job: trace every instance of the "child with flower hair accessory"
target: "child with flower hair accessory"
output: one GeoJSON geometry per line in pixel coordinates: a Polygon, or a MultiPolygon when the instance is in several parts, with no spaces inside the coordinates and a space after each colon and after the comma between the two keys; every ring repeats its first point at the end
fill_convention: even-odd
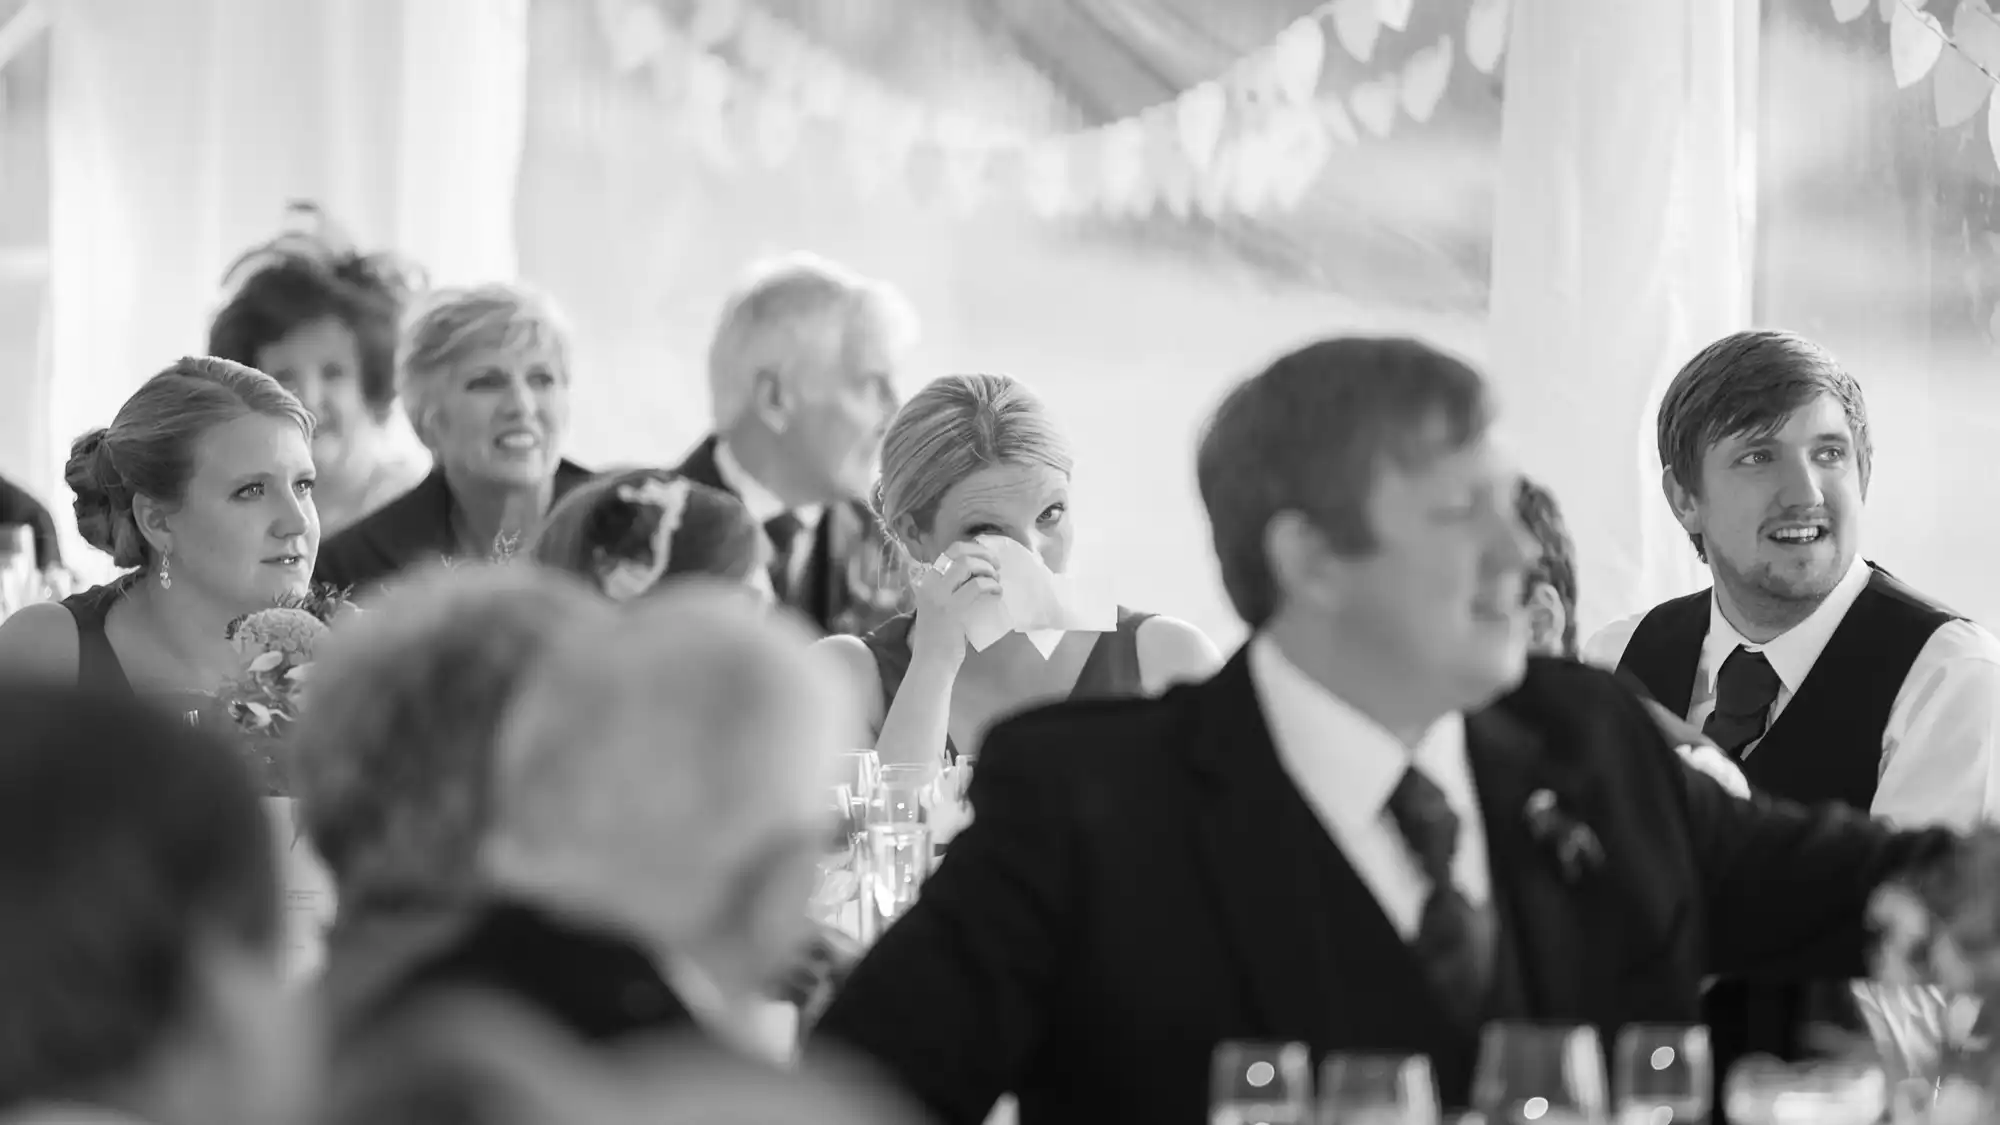
{"type": "Polygon", "coordinates": [[[646,595],[677,576],[701,575],[738,581],[769,597],[771,546],[760,526],[737,497],[664,469],[639,469],[606,475],[574,490],[553,509],[529,550],[536,562],[583,577],[609,599],[623,603],[646,595]]]}

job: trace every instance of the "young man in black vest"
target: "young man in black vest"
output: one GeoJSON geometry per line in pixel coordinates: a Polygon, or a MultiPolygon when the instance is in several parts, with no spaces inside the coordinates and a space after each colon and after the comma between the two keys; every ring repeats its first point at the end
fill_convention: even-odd
{"type": "MultiPolygon", "coordinates": [[[[1711,572],[1713,588],[1670,601],[1604,630],[1585,646],[1586,656],[1639,682],[1664,706],[1688,718],[1738,761],[1754,787],[1801,802],[1840,802],[1899,823],[1970,827],[2000,811],[2000,645],[1991,634],[1912,590],[1859,555],[1863,506],[1873,449],[1859,384],[1824,349],[1788,332],[1754,331],[1734,334],[1705,348],[1678,373],[1663,398],[1656,426],[1666,499],[1711,572]]],[[[1725,980],[1709,996],[1719,1074],[1737,1052],[1764,1051],[1795,1056],[1808,1010],[1802,994],[1725,980]]]]}

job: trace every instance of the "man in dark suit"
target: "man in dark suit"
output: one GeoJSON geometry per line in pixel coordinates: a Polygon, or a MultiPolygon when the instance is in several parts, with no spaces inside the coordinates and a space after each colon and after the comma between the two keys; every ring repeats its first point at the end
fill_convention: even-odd
{"type": "Polygon", "coordinates": [[[709,374],[715,427],[678,468],[694,480],[736,494],[765,526],[773,546],[772,582],[778,597],[828,633],[863,633],[895,613],[902,588],[890,566],[885,538],[867,499],[873,486],[880,438],[897,406],[896,372],[915,336],[915,319],[900,294],[817,259],[798,255],[757,272],[727,305],[710,349],[709,374]]]}
{"type": "Polygon", "coordinates": [[[586,1043],[616,1048],[668,1035],[690,1036],[754,1056],[771,1053],[768,986],[792,966],[810,934],[805,903],[826,829],[823,780],[832,755],[851,744],[858,725],[840,678],[807,651],[808,631],[745,602],[732,591],[696,584],[632,604],[625,613],[580,624],[536,659],[496,739],[491,816],[477,888],[460,904],[429,900],[413,911],[379,910],[376,933],[343,932],[332,953],[327,997],[337,1040],[358,1045],[438,997],[471,992],[520,1006],[586,1043]]]}
{"type": "Polygon", "coordinates": [[[56,528],[49,512],[33,495],[4,478],[0,478],[0,526],[19,525],[29,527],[37,570],[49,571],[60,567],[62,562],[56,528]]]}
{"type": "Polygon", "coordinates": [[[1447,1105],[1466,1103],[1480,1026],[1496,1017],[1584,1023],[1697,1023],[1699,981],[1713,971],[1861,974],[1866,907],[1880,882],[1953,853],[1948,833],[1897,835],[1846,811],[1815,811],[1734,797],[1673,754],[1644,705],[1609,673],[1561,660],[1526,657],[1522,581],[1534,548],[1514,515],[1516,475],[1489,440],[1484,380],[1467,366],[1414,341],[1343,339],[1287,355],[1227,397],[1202,439],[1197,469],[1226,588],[1254,636],[1213,680],[1150,700],[1056,704],[1003,723],[989,735],[969,794],[976,814],[914,906],[865,958],[820,1025],[820,1035],[873,1057],[945,1122],[976,1125],[1003,1092],[1018,1096],[1022,1125],[1062,1121],[1203,1121],[1211,1053],[1221,1040],[1300,1040],[1314,1048],[1422,1052],[1432,1058],[1447,1105]]]}

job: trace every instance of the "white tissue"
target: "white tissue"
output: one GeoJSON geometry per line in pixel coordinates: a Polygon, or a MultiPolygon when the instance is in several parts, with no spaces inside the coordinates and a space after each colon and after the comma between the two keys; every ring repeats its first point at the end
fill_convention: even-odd
{"type": "MultiPolygon", "coordinates": [[[[1009,537],[989,535],[974,540],[993,556],[1002,597],[980,601],[965,624],[966,637],[976,651],[983,651],[1009,632],[1021,631],[1047,660],[1068,631],[1107,632],[1117,627],[1115,601],[1084,589],[1069,576],[1052,573],[1036,554],[1009,537]]],[[[941,573],[948,571],[951,559],[942,555],[933,565],[941,573]]]]}

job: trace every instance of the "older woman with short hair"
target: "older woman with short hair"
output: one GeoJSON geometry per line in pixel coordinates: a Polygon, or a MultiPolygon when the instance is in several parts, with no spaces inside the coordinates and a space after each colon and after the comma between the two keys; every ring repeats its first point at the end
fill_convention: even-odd
{"type": "Polygon", "coordinates": [[[511,556],[556,500],[592,475],[559,455],[569,422],[570,363],[567,330],[548,300],[517,286],[491,284],[436,292],[412,318],[399,349],[399,390],[413,428],[436,460],[436,469],[415,488],[327,541],[320,550],[317,581],[364,592],[409,566],[439,559],[490,559],[511,556]]]}

